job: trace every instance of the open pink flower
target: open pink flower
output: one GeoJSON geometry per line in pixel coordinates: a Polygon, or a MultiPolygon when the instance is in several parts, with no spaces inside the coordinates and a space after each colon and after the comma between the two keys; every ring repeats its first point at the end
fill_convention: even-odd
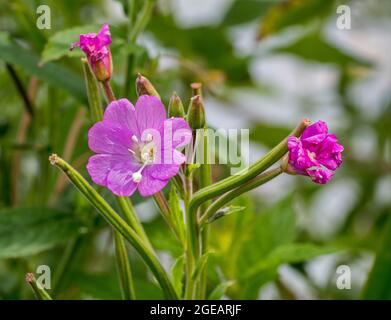
{"type": "Polygon", "coordinates": [[[104,23],[98,33],[81,34],[79,40],[71,45],[71,50],[78,45],[86,55],[89,63],[94,73],[99,81],[103,81],[107,80],[111,77],[112,71],[112,61],[109,46],[112,42],[108,25],[104,23]]]}
{"type": "Polygon", "coordinates": [[[144,95],[139,97],[135,107],[126,99],[122,99],[111,102],[106,109],[103,121],[97,123],[89,130],[88,137],[89,148],[97,154],[91,157],[87,165],[87,169],[92,179],[95,183],[108,188],[117,196],[131,196],[137,188],[141,196],[149,196],[159,191],[168,183],[169,179],[177,174],[181,165],[186,159],[185,155],[175,149],[181,147],[189,143],[192,137],[192,133],[186,121],[181,118],[174,118],[166,119],[166,111],[161,101],[157,97],[144,95]]]}
{"type": "Polygon", "coordinates": [[[325,122],[321,121],[317,121],[305,129],[300,138],[291,135],[288,140],[289,160],[288,159],[289,169],[295,173],[303,175],[310,176],[313,181],[320,184],[325,184],[331,179],[335,171],[342,163],[342,156],[341,154],[344,149],[342,145],[338,144],[336,136],[328,133],[328,128],[325,122]]]}

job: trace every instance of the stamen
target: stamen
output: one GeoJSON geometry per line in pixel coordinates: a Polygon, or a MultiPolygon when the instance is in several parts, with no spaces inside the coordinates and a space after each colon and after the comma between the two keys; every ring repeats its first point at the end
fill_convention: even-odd
{"type": "Polygon", "coordinates": [[[128,151],[134,155],[136,154],[135,151],[131,150],[133,149],[128,149],[128,151]]]}
{"type": "Polygon", "coordinates": [[[138,143],[139,141],[136,135],[133,135],[131,138],[133,142],[138,143]]]}

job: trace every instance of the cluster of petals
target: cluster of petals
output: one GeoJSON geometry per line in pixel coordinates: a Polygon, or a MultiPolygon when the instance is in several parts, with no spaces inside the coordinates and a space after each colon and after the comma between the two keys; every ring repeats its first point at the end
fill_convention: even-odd
{"type": "Polygon", "coordinates": [[[307,127],[303,132],[300,138],[291,135],[288,140],[289,159],[288,160],[290,170],[297,174],[308,176],[316,183],[325,184],[331,179],[335,171],[342,163],[342,151],[344,150],[343,146],[339,144],[335,135],[328,133],[328,128],[325,122],[321,121],[318,121],[307,127]]]}
{"type": "Polygon", "coordinates": [[[146,197],[154,194],[164,188],[170,179],[177,174],[181,166],[186,160],[186,156],[177,149],[186,146],[192,139],[192,132],[187,122],[182,118],[173,118],[167,119],[166,111],[161,101],[154,96],[142,95],[137,101],[135,107],[126,99],[122,99],[111,102],[105,110],[103,121],[97,123],[89,130],[88,137],[89,148],[97,154],[90,157],[87,165],[87,169],[93,181],[97,184],[108,188],[117,196],[130,196],[138,189],[140,195],[146,197]]]}

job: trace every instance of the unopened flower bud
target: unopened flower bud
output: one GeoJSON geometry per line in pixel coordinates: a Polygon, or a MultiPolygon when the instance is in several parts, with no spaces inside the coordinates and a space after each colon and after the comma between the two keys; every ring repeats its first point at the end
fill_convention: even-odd
{"type": "Polygon", "coordinates": [[[195,95],[197,96],[192,97],[190,103],[187,118],[189,124],[192,129],[199,129],[204,128],[205,124],[205,111],[202,99],[199,95],[195,95]]]}
{"type": "Polygon", "coordinates": [[[160,95],[159,94],[150,81],[145,77],[138,73],[136,81],[136,89],[138,96],[146,95],[158,97],[156,98],[160,99],[160,95]]]}
{"type": "Polygon", "coordinates": [[[202,84],[198,82],[197,82],[190,84],[192,91],[192,96],[194,96],[198,95],[202,97],[202,84]]]}
{"type": "Polygon", "coordinates": [[[168,116],[171,117],[179,117],[183,118],[185,115],[184,108],[181,100],[179,96],[174,92],[170,99],[169,103],[168,112],[168,116]]]}

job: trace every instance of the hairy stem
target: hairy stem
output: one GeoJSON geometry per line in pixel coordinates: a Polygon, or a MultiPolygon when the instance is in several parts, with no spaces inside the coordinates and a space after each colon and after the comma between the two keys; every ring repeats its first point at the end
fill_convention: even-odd
{"type": "MultiPolygon", "coordinates": [[[[233,189],[257,176],[271,166],[282,157],[287,151],[287,140],[290,135],[300,136],[303,131],[310,123],[308,119],[303,119],[300,123],[291,133],[291,134],[282,141],[262,158],[248,168],[235,175],[226,178],[210,186],[204,188],[196,192],[189,204],[189,215],[191,228],[195,230],[197,223],[197,212],[200,205],[207,201],[228,191],[233,189]]],[[[191,249],[195,254],[197,251],[198,241],[193,233],[190,243],[191,245],[191,249]]]]}
{"type": "Polygon", "coordinates": [[[121,234],[114,230],[113,235],[114,233],[115,251],[118,271],[121,287],[122,296],[123,300],[135,300],[135,294],[132,276],[131,268],[124,240],[121,234]]]}
{"type": "Polygon", "coordinates": [[[51,155],[49,159],[52,164],[55,165],[64,172],[76,187],[97,210],[110,225],[117,231],[125,237],[138,253],[151,271],[160,285],[167,299],[179,299],[164,269],[155,254],[148,245],[145,244],[137,233],[127,224],[97,192],[94,188],[92,188],[79,172],[78,172],[66,162],[56,155],[51,155]]]}
{"type": "Polygon", "coordinates": [[[199,221],[199,225],[202,227],[206,227],[209,219],[221,208],[230,201],[244,193],[249,191],[271,180],[283,172],[280,166],[276,168],[262,174],[252,179],[236,188],[226,193],[213,202],[208,208],[204,214],[199,221]]]}

